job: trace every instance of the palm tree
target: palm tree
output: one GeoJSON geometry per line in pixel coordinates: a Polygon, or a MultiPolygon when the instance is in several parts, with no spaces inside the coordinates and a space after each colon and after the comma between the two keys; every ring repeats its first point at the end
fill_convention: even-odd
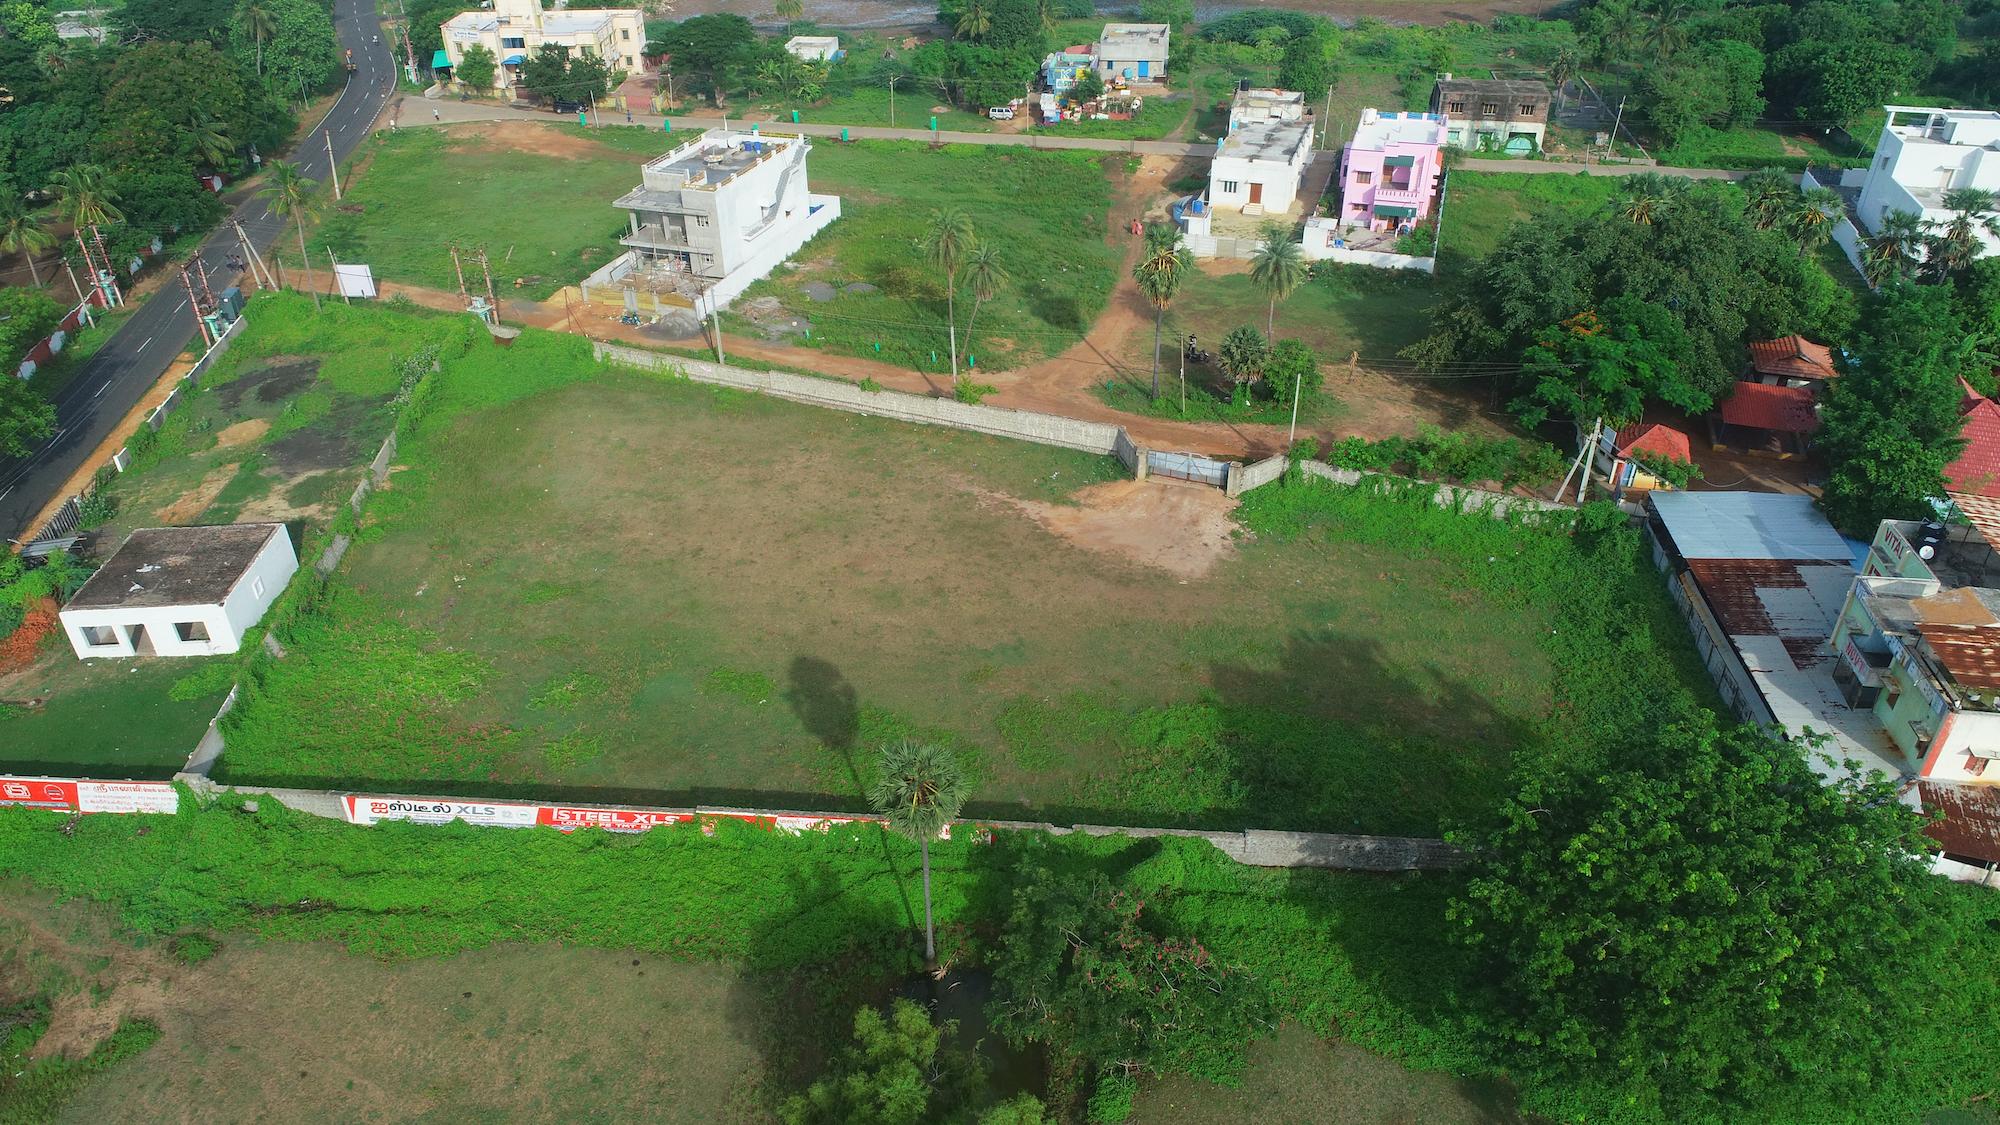
{"type": "Polygon", "coordinates": [[[1799,254],[1803,256],[1816,250],[1830,237],[1835,222],[1844,207],[1839,193],[1831,188],[1818,187],[1800,193],[1783,221],[1784,229],[1799,243],[1799,254]]]}
{"type": "Polygon", "coordinates": [[[969,0],[958,16],[954,29],[957,39],[981,40],[990,32],[992,24],[991,12],[983,0],[969,0]]]}
{"type": "Polygon", "coordinates": [[[1578,75],[1580,63],[1578,53],[1574,47],[1566,46],[1559,49],[1547,69],[1547,77],[1555,87],[1557,99],[1557,112],[1561,110],[1565,87],[1578,75]]]}
{"type": "Polygon", "coordinates": [[[1938,234],[1931,239],[1925,272],[1935,281],[1943,281],[1969,267],[1981,252],[1981,233],[2000,238],[2000,217],[1993,214],[1996,207],[1996,193],[1984,189],[1961,188],[1945,191],[1941,201],[1943,206],[1954,213],[1952,218],[1941,225],[1938,234]]]}
{"type": "Polygon", "coordinates": [[[1054,0],[1035,0],[1038,23],[1044,33],[1052,33],[1055,29],[1057,21],[1057,14],[1054,0]]]}
{"type": "Polygon", "coordinates": [[[1624,193],[1617,205],[1621,214],[1634,223],[1641,225],[1651,225],[1670,201],[1684,190],[1685,186],[1658,173],[1641,173],[1624,177],[1620,184],[1624,193]]]}
{"type": "Polygon", "coordinates": [[[278,29],[275,13],[263,0],[246,0],[239,15],[246,33],[250,35],[256,46],[256,72],[261,78],[261,55],[264,44],[275,35],[278,29]]]}
{"type": "Polygon", "coordinates": [[[1665,61],[1675,54],[1686,44],[1688,36],[1687,28],[1691,15],[1691,4],[1686,0],[1658,0],[1654,5],[1653,23],[1647,36],[1648,43],[1652,46],[1657,60],[1665,61]]]}
{"type": "Polygon", "coordinates": [[[58,215],[79,231],[93,224],[109,224],[123,221],[123,214],[116,206],[117,192],[106,184],[107,175],[104,167],[94,164],[78,164],[53,175],[50,190],[56,195],[58,215]]]}
{"type": "Polygon", "coordinates": [[[948,318],[952,376],[955,384],[958,378],[955,324],[955,292],[960,266],[976,244],[977,238],[969,215],[962,208],[948,207],[933,212],[932,219],[920,243],[926,259],[943,273],[947,284],[948,318]]]}
{"type": "Polygon", "coordinates": [[[196,118],[190,126],[190,132],[195,155],[211,168],[220,169],[234,156],[235,146],[225,131],[226,126],[206,110],[198,110],[196,118]]]}
{"type": "Polygon", "coordinates": [[[788,26],[802,18],[804,9],[803,0],[775,0],[774,7],[774,14],[788,26]]]}
{"type": "Polygon", "coordinates": [[[968,321],[967,343],[969,352],[972,348],[973,330],[978,313],[985,302],[994,298],[1009,279],[998,250],[988,245],[981,244],[974,247],[968,254],[965,261],[965,280],[976,301],[968,321]]]}
{"type": "Polygon", "coordinates": [[[54,246],[57,241],[37,216],[32,215],[10,193],[0,203],[0,251],[24,254],[34,283],[37,288],[42,286],[34,259],[35,255],[54,246]]]}
{"type": "MultiPolygon", "coordinates": [[[[271,214],[292,220],[296,228],[301,254],[302,269],[309,266],[305,238],[306,220],[316,201],[317,181],[305,176],[295,162],[275,160],[270,163],[267,185],[257,193],[266,203],[271,214]]],[[[320,306],[316,288],[308,284],[313,293],[316,311],[320,306]]]]}
{"type": "Polygon", "coordinates": [[[1764,230],[1771,229],[1781,223],[1797,199],[1799,192],[1793,177],[1777,168],[1763,168],[1749,173],[1740,183],[1747,197],[1746,213],[1756,228],[1764,230]]]}
{"type": "Polygon", "coordinates": [[[1289,231],[1276,222],[1266,222],[1261,229],[1262,243],[1251,259],[1250,277],[1254,284],[1265,290],[1269,298],[1267,317],[1267,342],[1274,341],[1275,303],[1288,297],[1306,280],[1309,270],[1300,245],[1289,237],[1289,231]]]}
{"type": "Polygon", "coordinates": [[[921,851],[925,910],[925,957],[927,966],[936,960],[928,846],[958,814],[968,795],[968,787],[955,760],[940,746],[906,740],[883,746],[878,761],[880,776],[869,796],[873,807],[887,818],[889,829],[917,841],[921,851]]]}
{"type": "Polygon", "coordinates": [[[1884,213],[1877,230],[1867,241],[1863,256],[1864,271],[1870,284],[1879,287],[1890,279],[1909,276],[1917,264],[1924,244],[1925,225],[1919,213],[1898,209],[1884,213]]]}
{"type": "Polygon", "coordinates": [[[1157,400],[1160,360],[1160,345],[1164,314],[1181,287],[1193,261],[1176,227],[1161,227],[1166,236],[1157,237],[1152,233],[1156,228],[1148,227],[1148,249],[1134,268],[1134,279],[1141,293],[1156,310],[1155,346],[1153,354],[1152,395],[1157,400]]]}

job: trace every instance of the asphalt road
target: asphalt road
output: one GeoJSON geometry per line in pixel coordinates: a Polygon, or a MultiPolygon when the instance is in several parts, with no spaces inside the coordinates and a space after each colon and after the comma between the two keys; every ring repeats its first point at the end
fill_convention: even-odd
{"type": "MultiPolygon", "coordinates": [[[[178,281],[162,287],[121,325],[57,399],[58,431],[29,456],[0,462],[0,535],[12,540],[33,532],[27,525],[170,366],[197,331],[186,293],[178,281]]],[[[325,183],[328,171],[327,136],[337,158],[345,158],[361,140],[395,85],[396,67],[388,42],[372,42],[380,27],[373,0],[335,0],[335,30],[341,49],[353,49],[357,69],[324,119],[301,143],[294,155],[306,175],[325,183]]],[[[206,262],[213,291],[237,283],[225,260],[239,248],[233,227],[226,221],[202,244],[198,256],[206,262]]],[[[254,197],[231,212],[260,251],[268,251],[285,225],[254,197]]]]}

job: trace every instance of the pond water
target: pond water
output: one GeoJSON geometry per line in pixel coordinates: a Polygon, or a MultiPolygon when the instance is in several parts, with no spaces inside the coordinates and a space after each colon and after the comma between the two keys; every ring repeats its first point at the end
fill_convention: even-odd
{"type": "Polygon", "coordinates": [[[1018,1050],[1010,1046],[1002,1036],[990,1029],[987,1007],[992,991],[992,975],[984,970],[953,970],[940,981],[926,972],[906,981],[898,993],[903,998],[923,1004],[930,1010],[934,1022],[956,1021],[956,1033],[944,1041],[946,1047],[973,1051],[982,1061],[995,1099],[1000,1101],[1023,1092],[1044,1097],[1048,1075],[1046,1056],[1040,1049],[1018,1050]]]}

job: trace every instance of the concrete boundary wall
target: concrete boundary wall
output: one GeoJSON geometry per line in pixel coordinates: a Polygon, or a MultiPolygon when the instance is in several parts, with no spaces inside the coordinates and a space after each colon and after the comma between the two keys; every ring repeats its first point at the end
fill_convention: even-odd
{"type": "Polygon", "coordinates": [[[1274,482],[1283,476],[1289,462],[1285,455],[1276,455],[1257,462],[1243,466],[1230,474],[1230,480],[1227,491],[1233,497],[1274,482]]]}
{"type": "Polygon", "coordinates": [[[1105,455],[1128,456],[1121,451],[1121,441],[1136,462],[1140,451],[1120,426],[1032,412],[918,396],[890,390],[869,391],[851,383],[778,372],[755,371],[594,341],[592,350],[599,359],[640,369],[678,374],[696,382],[751,391],[806,404],[920,424],[937,425],[1105,455]]]}

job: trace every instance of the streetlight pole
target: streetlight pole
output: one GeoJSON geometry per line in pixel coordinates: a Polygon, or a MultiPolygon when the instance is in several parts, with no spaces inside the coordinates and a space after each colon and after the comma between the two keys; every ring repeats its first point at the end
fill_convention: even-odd
{"type": "Polygon", "coordinates": [[[895,112],[894,95],[896,82],[900,79],[901,75],[891,75],[888,80],[889,92],[889,111],[891,128],[895,128],[895,112]]]}

